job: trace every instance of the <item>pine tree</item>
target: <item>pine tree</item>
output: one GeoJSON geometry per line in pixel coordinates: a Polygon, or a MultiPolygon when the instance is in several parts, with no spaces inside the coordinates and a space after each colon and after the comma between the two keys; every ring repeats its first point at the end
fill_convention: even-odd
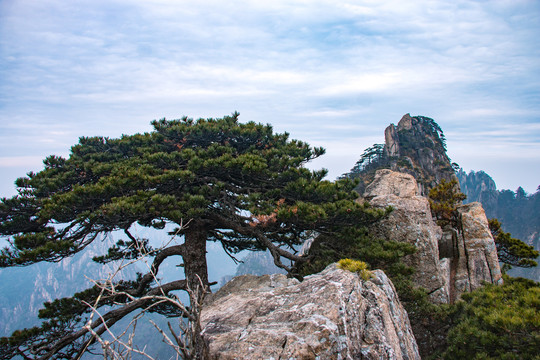
{"type": "Polygon", "coordinates": [[[429,201],[432,212],[437,220],[438,224],[442,226],[449,224],[454,224],[456,220],[456,211],[457,207],[467,196],[460,192],[458,183],[456,178],[446,182],[446,179],[442,179],[440,183],[429,191],[429,201]]]}
{"type": "Polygon", "coordinates": [[[503,285],[489,284],[470,293],[463,294],[462,299],[452,309],[453,326],[448,335],[448,347],[440,358],[447,359],[528,359],[532,360],[540,358],[538,351],[540,344],[540,287],[539,283],[523,278],[512,278],[505,275],[503,285]]]}
{"type": "MultiPolygon", "coordinates": [[[[103,234],[120,231],[126,236],[95,261],[105,263],[119,259],[134,259],[141,250],[154,256],[151,271],[134,280],[117,283],[114,288],[125,295],[105,296],[96,287],[48,304],[39,314],[46,322],[40,327],[18,331],[0,342],[0,360],[20,354],[29,359],[74,359],[95,342],[95,336],[137,310],[151,305],[155,294],[169,295],[174,291],[209,286],[206,255],[206,241],[219,242],[230,256],[243,250],[270,250],[276,265],[297,276],[283,259],[301,263],[307,258],[296,254],[294,248],[316,234],[331,236],[345,229],[360,228],[378,219],[383,212],[355,202],[354,182],[345,178],[336,182],[325,181],[326,170],[311,171],[304,167],[306,163],[324,154],[324,149],[311,147],[302,141],[290,140],[288,133],[274,134],[271,126],[251,122],[243,124],[238,121],[238,113],[219,119],[189,119],[152,121],[154,129],[151,133],[125,135],[120,138],[82,137],[67,158],[51,156],[44,161],[44,169],[17,180],[18,195],[0,201],[0,235],[7,236],[11,244],[0,252],[0,267],[25,266],[42,261],[59,261],[80,251],[103,234]],[[132,230],[135,225],[173,233],[184,238],[183,243],[170,245],[158,250],[151,248],[148,241],[137,237],[132,230]],[[173,256],[181,256],[184,276],[165,284],[156,284],[155,279],[164,260],[173,256]],[[85,326],[90,310],[84,303],[95,304],[105,315],[89,324],[94,336],[85,326]]],[[[158,306],[151,309],[169,315],[171,311],[158,306]]]]}
{"type": "Polygon", "coordinates": [[[537,262],[533,260],[539,256],[539,252],[535,250],[532,246],[528,245],[519,239],[513,238],[511,234],[502,230],[501,223],[496,219],[489,219],[489,227],[496,245],[499,261],[508,266],[514,266],[527,268],[537,266],[537,262]]]}

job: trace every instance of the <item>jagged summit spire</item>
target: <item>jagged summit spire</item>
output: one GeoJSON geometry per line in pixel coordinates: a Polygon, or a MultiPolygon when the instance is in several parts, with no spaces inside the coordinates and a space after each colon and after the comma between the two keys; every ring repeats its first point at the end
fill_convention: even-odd
{"type": "Polygon", "coordinates": [[[410,130],[412,127],[412,123],[413,119],[411,117],[409,113],[408,113],[404,115],[398,123],[398,130],[410,130]]]}
{"type": "Polygon", "coordinates": [[[407,113],[399,120],[398,125],[390,124],[384,131],[385,144],[375,144],[366,150],[354,167],[346,177],[360,178],[361,182],[358,189],[361,193],[365,185],[373,179],[374,174],[377,169],[387,168],[396,171],[412,174],[417,180],[420,193],[426,195],[428,191],[443,179],[450,180],[455,179],[456,177],[449,158],[446,153],[446,141],[442,129],[433,119],[423,116],[412,116],[407,113]]]}

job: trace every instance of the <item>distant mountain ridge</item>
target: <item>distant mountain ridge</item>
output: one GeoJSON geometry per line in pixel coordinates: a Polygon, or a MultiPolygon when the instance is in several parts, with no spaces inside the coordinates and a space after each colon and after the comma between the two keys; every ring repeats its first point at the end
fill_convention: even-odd
{"type": "MultiPolygon", "coordinates": [[[[520,239],[529,245],[533,246],[536,250],[540,250],[540,185],[534,194],[527,194],[521,186],[515,192],[510,190],[497,190],[495,182],[488,174],[483,171],[470,171],[468,174],[460,168],[457,173],[462,192],[467,196],[466,203],[477,201],[482,203],[488,218],[497,218],[502,224],[504,231],[509,232],[515,237],[520,239]]],[[[536,281],[540,281],[540,266],[533,268],[515,268],[510,271],[510,275],[525,277],[532,279],[536,281]]]]}
{"type": "MultiPolygon", "coordinates": [[[[116,264],[112,263],[104,265],[93,262],[92,257],[104,254],[110,245],[115,241],[111,238],[106,238],[101,241],[96,240],[81,253],[57,263],[42,262],[28,267],[24,267],[0,269],[0,336],[9,336],[13,330],[38,325],[40,321],[37,316],[39,309],[43,308],[43,303],[52,301],[59,298],[71,296],[76,292],[86,289],[92,286],[90,279],[94,280],[107,279],[110,273],[116,271],[116,264]]],[[[136,276],[134,272],[123,270],[122,277],[127,278],[136,276]]]]}

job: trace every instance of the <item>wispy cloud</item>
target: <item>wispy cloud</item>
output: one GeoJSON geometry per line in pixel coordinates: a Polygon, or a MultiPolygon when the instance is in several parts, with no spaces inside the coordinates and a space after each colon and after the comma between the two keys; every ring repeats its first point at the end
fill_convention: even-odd
{"type": "MultiPolygon", "coordinates": [[[[129,0],[68,2],[57,0],[35,2],[8,0],[0,4],[0,156],[43,156],[65,150],[82,135],[117,136],[123,132],[150,131],[149,120],[162,117],[175,118],[182,116],[220,116],[239,110],[243,119],[271,123],[279,131],[289,131],[293,136],[327,147],[333,174],[347,171],[365,147],[382,140],[383,128],[407,112],[433,117],[445,130],[451,152],[453,146],[469,150],[459,153],[473,169],[482,169],[482,160],[494,153],[517,158],[524,147],[532,163],[540,169],[540,136],[533,124],[540,124],[540,48],[537,41],[540,30],[540,4],[525,0],[480,2],[467,0],[449,1],[351,1],[316,0],[312,1],[177,1],[167,0],[137,1],[129,0]],[[493,149],[477,140],[495,137],[503,150],[493,149]]],[[[504,176],[509,183],[521,182],[525,176],[515,172],[504,176]]],[[[528,176],[540,178],[540,170],[528,176]]]]}

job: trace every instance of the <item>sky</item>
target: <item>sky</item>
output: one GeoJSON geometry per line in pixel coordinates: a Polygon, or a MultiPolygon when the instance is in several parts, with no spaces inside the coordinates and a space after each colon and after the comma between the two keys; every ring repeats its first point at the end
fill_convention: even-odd
{"type": "Polygon", "coordinates": [[[15,195],[14,180],[30,171],[39,171],[46,155],[68,156],[70,147],[82,136],[114,136],[151,131],[150,121],[158,119],[221,117],[239,111],[241,122],[253,121],[272,124],[276,132],[289,132],[292,137],[326,149],[327,153],[309,166],[328,169],[331,180],[351,169],[366,147],[384,142],[384,129],[407,113],[432,117],[446,134],[449,156],[466,170],[483,170],[493,177],[499,189],[516,189],[519,185],[531,194],[540,184],[540,0],[483,1],[441,0],[434,1],[328,0],[217,1],[119,0],[0,0],[0,197],[15,195]]]}

